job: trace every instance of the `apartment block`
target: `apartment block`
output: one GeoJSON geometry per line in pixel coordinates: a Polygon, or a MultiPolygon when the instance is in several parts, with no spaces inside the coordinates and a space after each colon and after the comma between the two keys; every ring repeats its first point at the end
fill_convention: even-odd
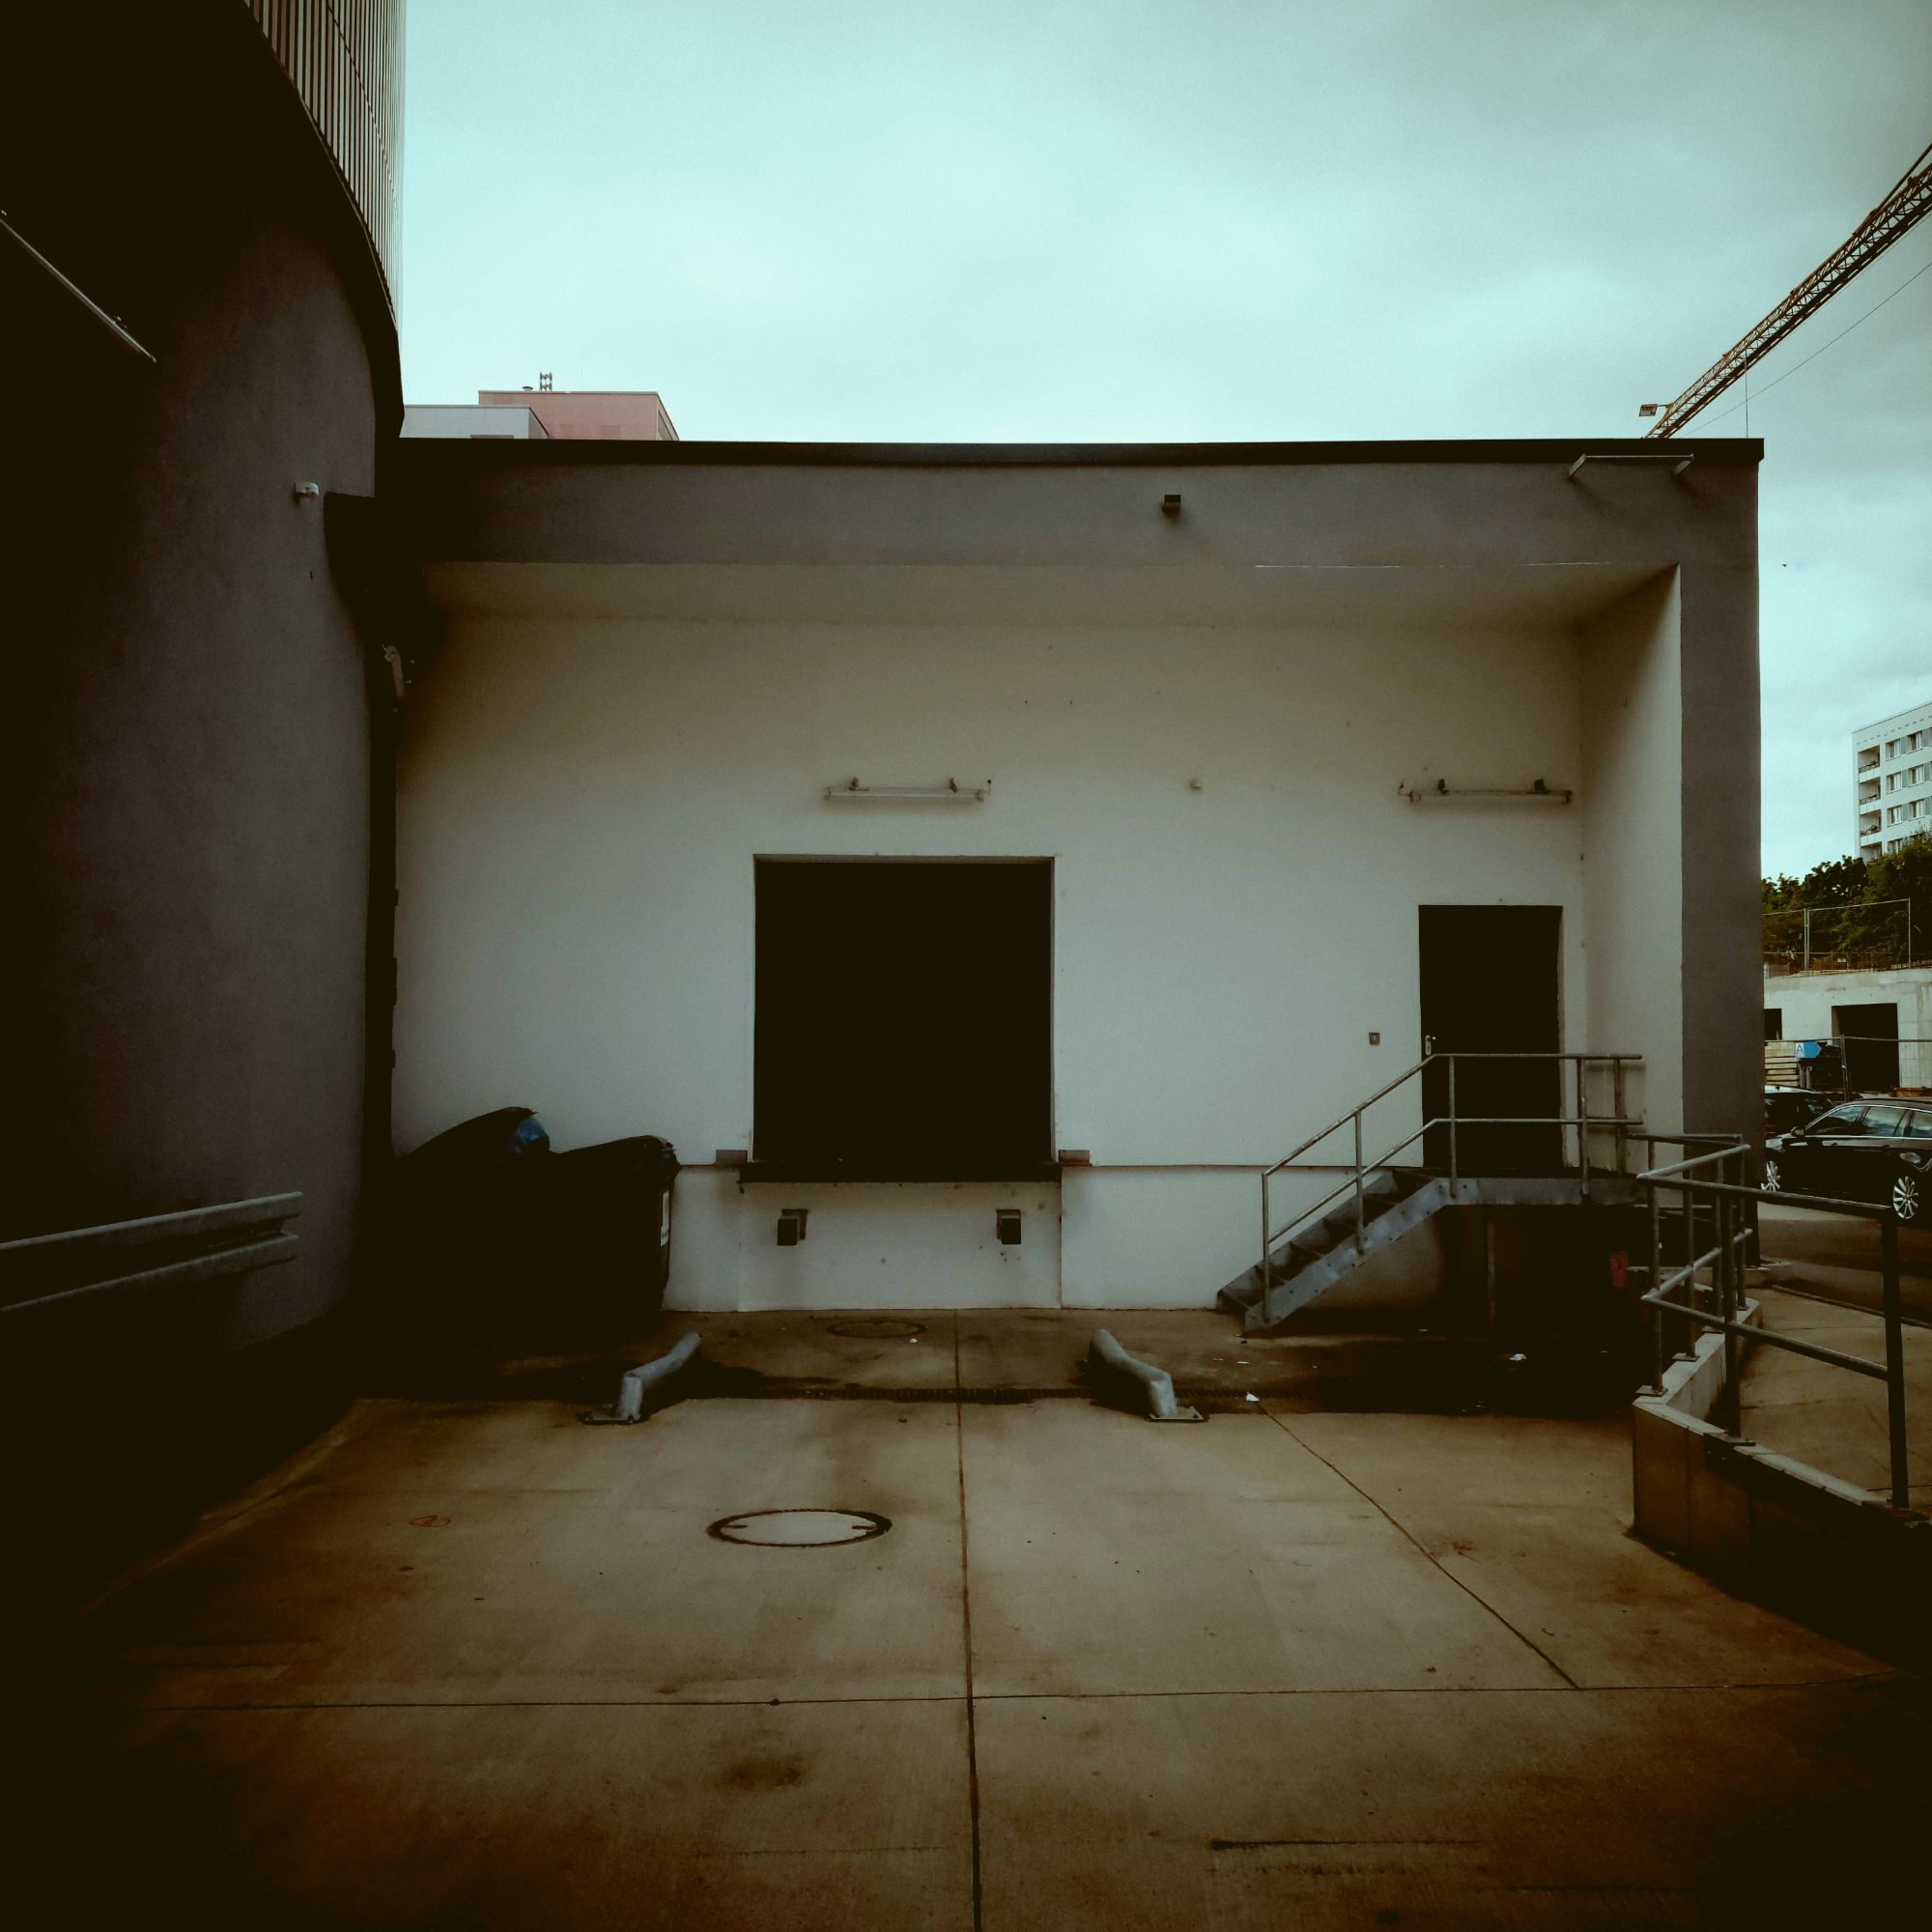
{"type": "Polygon", "coordinates": [[[1932,835],[1932,701],[1861,727],[1854,736],[1857,851],[1867,860],[1895,850],[1915,836],[1932,835]]]}

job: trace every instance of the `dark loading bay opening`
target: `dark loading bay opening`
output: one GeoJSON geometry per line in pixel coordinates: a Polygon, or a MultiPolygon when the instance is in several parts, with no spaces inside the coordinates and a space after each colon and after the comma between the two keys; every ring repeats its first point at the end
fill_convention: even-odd
{"type": "Polygon", "coordinates": [[[1891,1092],[1900,1084],[1897,1004],[1893,1002],[1835,1006],[1833,1009],[1833,1030],[1844,1041],[1846,1081],[1853,1092],[1891,1092]]]}
{"type": "Polygon", "coordinates": [[[1030,1179],[1051,1172],[1051,862],[762,861],[756,867],[753,1162],[746,1177],[921,1179],[1030,1179]]]}
{"type": "MultiPolygon", "coordinates": [[[[1422,1036],[1439,1053],[1542,1054],[1560,1047],[1560,907],[1455,905],[1419,907],[1419,951],[1422,1036]]],[[[1552,1118],[1563,1113],[1561,1068],[1555,1061],[1459,1060],[1455,1071],[1455,1110],[1460,1122],[1479,1116],[1552,1118]]],[[[1457,1161],[1463,1174],[1554,1174],[1562,1165],[1562,1130],[1554,1125],[1461,1125],[1457,1128],[1457,1161]]],[[[1449,1114],[1449,1067],[1438,1061],[1424,1071],[1425,1118],[1435,1119],[1449,1114]]],[[[1433,1128],[1424,1141],[1427,1165],[1446,1169],[1449,1163],[1449,1132],[1433,1128]]]]}

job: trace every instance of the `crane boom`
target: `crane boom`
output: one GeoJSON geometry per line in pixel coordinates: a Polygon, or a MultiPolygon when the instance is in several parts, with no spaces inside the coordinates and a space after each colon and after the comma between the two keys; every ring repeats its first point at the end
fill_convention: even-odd
{"type": "Polygon", "coordinates": [[[1646,435],[1651,439],[1669,438],[1682,428],[1932,210],[1932,146],[1927,147],[1879,204],[1862,220],[1848,239],[1664,410],[1646,435]]]}

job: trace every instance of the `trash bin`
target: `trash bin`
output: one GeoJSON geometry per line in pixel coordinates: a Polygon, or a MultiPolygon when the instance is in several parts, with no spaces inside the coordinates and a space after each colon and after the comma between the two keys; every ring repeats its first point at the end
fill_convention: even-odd
{"type": "Polygon", "coordinates": [[[553,1154],[543,1165],[539,1236],[554,1264],[545,1271],[545,1327],[596,1340],[638,1333],[651,1324],[661,1311],[668,1276],[674,1179],[679,1165],[670,1143],[655,1136],[639,1136],[553,1154]]]}
{"type": "Polygon", "coordinates": [[[644,1135],[559,1153],[532,1109],[497,1109],[446,1131],[401,1158],[397,1172],[398,1245],[407,1298],[436,1337],[450,1341],[485,1339],[539,1347],[593,1346],[648,1327],[661,1309],[668,1271],[672,1186],[678,1164],[669,1142],[644,1135]]]}
{"type": "Polygon", "coordinates": [[[537,1174],[551,1155],[549,1137],[532,1109],[514,1107],[494,1110],[452,1127],[399,1159],[394,1185],[394,1243],[402,1315],[430,1353],[498,1328],[503,1315],[514,1304],[531,1245],[529,1222],[537,1174]]]}

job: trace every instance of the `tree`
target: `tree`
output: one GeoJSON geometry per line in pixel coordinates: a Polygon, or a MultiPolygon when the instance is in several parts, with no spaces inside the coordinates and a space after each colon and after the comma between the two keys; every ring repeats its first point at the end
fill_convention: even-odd
{"type": "Polygon", "coordinates": [[[1932,952],[1932,837],[1920,834],[1895,851],[1867,860],[1852,855],[1820,863],[1800,878],[1785,873],[1761,879],[1765,955],[1797,959],[1805,952],[1804,915],[1810,913],[1809,956],[1850,957],[1862,964],[1894,964],[1932,952]]]}
{"type": "Polygon", "coordinates": [[[1932,835],[1918,834],[1895,850],[1882,855],[1869,863],[1870,897],[1875,900],[1905,899],[1911,903],[1911,948],[1914,958],[1932,953],[1932,835]]]}

